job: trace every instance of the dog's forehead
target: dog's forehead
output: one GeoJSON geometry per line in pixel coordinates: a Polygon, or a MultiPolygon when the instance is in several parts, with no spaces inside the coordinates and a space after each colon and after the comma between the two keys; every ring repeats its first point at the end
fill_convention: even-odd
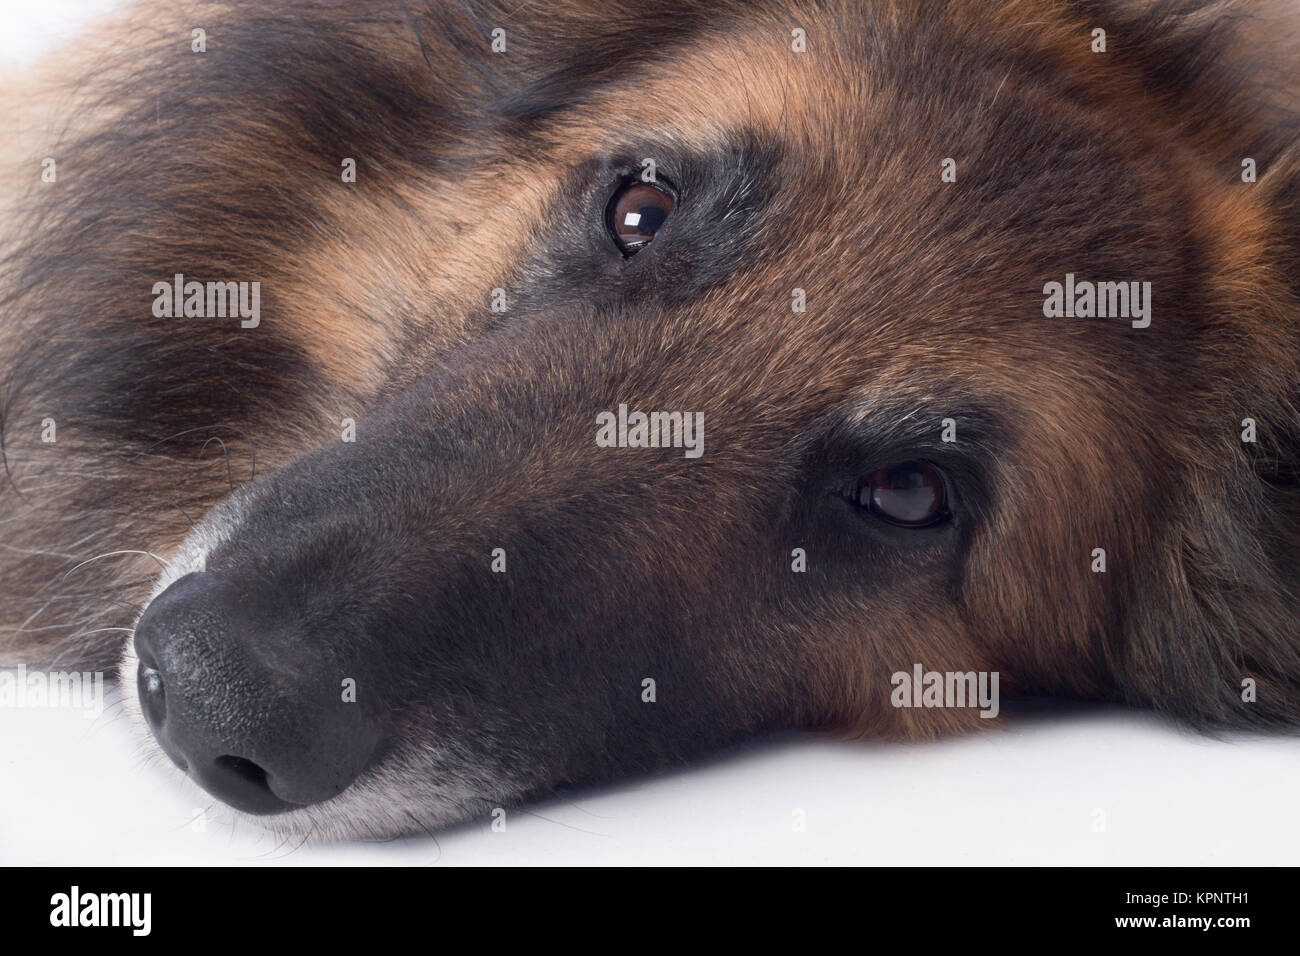
{"type": "MultiPolygon", "coordinates": [[[[736,129],[748,128],[769,136],[783,136],[796,129],[807,130],[837,116],[842,124],[854,107],[849,97],[851,76],[843,71],[828,72],[826,61],[791,51],[775,29],[750,26],[723,37],[712,36],[644,66],[627,77],[594,85],[580,104],[567,108],[557,117],[555,141],[566,144],[574,156],[600,149],[615,132],[646,130],[703,153],[727,149],[736,129]]],[[[855,69],[859,82],[866,74],[855,69]]]]}
{"type": "MultiPolygon", "coordinates": [[[[834,14],[802,9],[796,19],[755,4],[704,30],[638,34],[635,42],[654,51],[613,72],[585,64],[581,36],[569,39],[574,49],[518,67],[488,106],[484,135],[458,147],[469,160],[442,181],[415,170],[374,213],[331,199],[353,224],[347,250],[324,245],[307,273],[337,274],[333,262],[349,262],[318,314],[337,312],[340,299],[360,301],[371,314],[392,311],[372,304],[376,291],[399,287],[405,310],[420,316],[455,315],[463,302],[485,301],[485,288],[517,289],[512,265],[553,241],[557,211],[594,218],[564,198],[594,159],[642,143],[649,158],[732,156],[742,135],[773,145],[782,162],[768,174],[763,240],[723,286],[692,302],[689,316],[710,324],[730,314],[742,351],[782,338],[803,348],[783,350],[787,379],[819,388],[833,371],[847,383],[867,367],[976,366],[983,341],[1019,343],[1026,360],[1063,366],[1062,352],[1080,352],[1096,363],[1099,341],[1118,340],[1121,323],[1062,333],[1042,317],[1043,286],[1073,273],[1098,280],[1155,280],[1161,309],[1170,309],[1177,219],[1189,213],[1220,223],[1225,247],[1253,248],[1258,216],[1247,215],[1242,197],[1131,159],[1151,148],[1142,129],[1117,126],[1113,108],[1091,108],[1064,88],[1045,90],[1025,77],[1053,62],[1063,72],[1085,68],[1087,50],[1069,24],[1035,29],[1032,2],[989,11],[995,23],[963,38],[960,10],[852,6],[834,14]],[[407,283],[396,284],[384,249],[396,242],[411,250],[410,262],[434,264],[407,283]],[[795,289],[803,290],[806,312],[793,312],[795,289]]],[[[438,346],[462,333],[449,318],[378,334],[377,355],[398,335],[438,346]]],[[[378,379],[380,365],[366,371],[350,346],[346,363],[328,340],[314,334],[304,347],[352,377],[378,379]]],[[[544,26],[531,25],[530,41],[552,40],[544,26]]]]}
{"type": "MultiPolygon", "coordinates": [[[[931,128],[951,138],[951,146],[987,135],[980,111],[1018,93],[1014,73],[1055,64],[1071,71],[1087,65],[1065,28],[1033,21],[1040,3],[1029,1],[982,10],[978,31],[961,8],[926,10],[925,5],[852,3],[792,10],[761,4],[737,4],[716,21],[686,31],[667,13],[612,38],[599,33],[562,40],[543,25],[529,25],[527,35],[547,51],[508,76],[507,87],[489,108],[511,133],[545,129],[557,159],[579,157],[602,149],[613,135],[641,129],[702,152],[724,150],[737,128],[799,141],[847,164],[866,149],[883,147],[882,125],[905,120],[912,125],[892,145],[911,143],[931,128]],[[631,53],[644,47],[654,54],[629,56],[626,66],[614,72],[587,51],[592,44],[631,53]]],[[[1066,98],[1053,110],[1063,123],[1077,122],[1083,114],[1066,98]]]]}

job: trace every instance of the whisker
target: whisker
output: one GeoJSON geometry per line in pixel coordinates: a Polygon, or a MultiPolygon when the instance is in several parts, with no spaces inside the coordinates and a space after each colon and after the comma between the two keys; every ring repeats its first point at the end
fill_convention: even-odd
{"type": "Polygon", "coordinates": [[[80,631],[70,636],[72,638],[90,635],[93,634],[107,632],[121,632],[133,634],[135,629],[130,627],[104,627],[84,631],[80,631]]]}
{"type": "Polygon", "coordinates": [[[4,425],[5,417],[3,413],[3,409],[0,409],[0,465],[2,465],[5,476],[9,485],[20,498],[26,498],[27,496],[17,485],[10,468],[9,459],[5,446],[4,425]]]}
{"type": "Polygon", "coordinates": [[[152,444],[148,448],[132,457],[138,457],[147,453],[158,446],[193,433],[211,429],[227,429],[234,432],[244,439],[249,445],[251,468],[249,482],[254,481],[256,474],[256,452],[255,443],[243,430],[228,424],[215,424],[208,426],[200,426],[184,430],[152,444]]]}
{"type": "Polygon", "coordinates": [[[426,827],[411,811],[407,810],[403,814],[431,839],[437,851],[437,856],[427,865],[432,865],[440,861],[443,851],[439,841],[435,833],[426,827]]]}
{"type": "Polygon", "coordinates": [[[235,490],[233,478],[233,471],[229,451],[224,441],[218,436],[214,436],[205,441],[200,450],[201,455],[212,442],[217,442],[223,451],[228,477],[228,482],[231,493],[233,494],[235,490]]]}
{"type": "Polygon", "coordinates": [[[150,551],[126,549],[124,550],[112,551],[101,554],[81,562],[68,571],[62,576],[65,578],[82,567],[104,558],[130,554],[145,555],[150,557],[157,561],[164,571],[168,568],[167,562],[150,551]]]}
{"type": "Polygon", "coordinates": [[[160,501],[176,509],[185,519],[189,525],[191,530],[197,530],[196,524],[189,514],[175,502],[160,496],[141,496],[133,500],[147,500],[160,501]]]}
{"type": "Polygon", "coordinates": [[[595,836],[608,838],[612,835],[588,830],[547,817],[539,813],[518,807],[517,812],[535,817],[544,821],[550,823],[586,834],[595,836]]]}

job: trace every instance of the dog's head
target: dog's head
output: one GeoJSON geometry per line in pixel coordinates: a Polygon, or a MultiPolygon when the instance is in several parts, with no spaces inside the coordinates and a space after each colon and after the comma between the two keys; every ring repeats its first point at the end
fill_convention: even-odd
{"type": "Polygon", "coordinates": [[[130,418],[149,422],[211,403],[214,379],[240,381],[238,423],[283,460],[210,513],[180,549],[138,625],[126,674],[162,747],[216,796],[292,830],[339,835],[443,824],[554,788],[648,770],[774,727],[920,736],[980,725],[976,709],[893,707],[896,671],[999,672],[1003,689],[1144,703],[1204,725],[1277,725],[1300,715],[1294,582],[1296,321],[1295,168],[1279,118],[1252,107],[1215,18],[1118,13],[1088,3],[584,3],[382,8],[220,9],[204,60],[172,53],[150,76],[188,95],[162,112],[160,130],[191,133],[184,158],[157,157],[154,262],[161,277],[261,280],[260,325],[191,318],[152,324],[139,348],[171,363],[165,400],[138,367],[121,373],[130,418]],[[1088,317],[1078,297],[1097,283],[1107,317],[1088,317]]]}

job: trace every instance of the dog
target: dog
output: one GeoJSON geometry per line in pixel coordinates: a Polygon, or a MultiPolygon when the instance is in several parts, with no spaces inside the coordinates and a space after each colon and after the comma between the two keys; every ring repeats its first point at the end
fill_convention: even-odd
{"type": "Polygon", "coordinates": [[[228,3],[134,7],[32,81],[26,104],[50,104],[58,123],[24,142],[6,217],[0,334],[0,659],[35,669],[119,669],[129,707],[175,765],[222,802],[280,832],[324,839],[383,836],[446,826],[554,792],[645,774],[781,729],[918,740],[999,724],[988,693],[1123,702],[1207,731],[1293,731],[1300,716],[1300,423],[1300,144],[1290,12],[1267,4],[1066,0],[624,0],[228,3]]]}

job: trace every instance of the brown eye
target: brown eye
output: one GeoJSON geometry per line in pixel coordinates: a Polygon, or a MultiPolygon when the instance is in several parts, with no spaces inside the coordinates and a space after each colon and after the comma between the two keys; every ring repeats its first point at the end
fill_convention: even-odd
{"type": "Polygon", "coordinates": [[[633,181],[621,187],[611,200],[607,212],[607,225],[617,245],[626,256],[631,256],[650,242],[669,216],[674,206],[674,200],[671,194],[655,185],[639,181],[633,181]]]}
{"type": "Polygon", "coordinates": [[[857,505],[891,523],[907,527],[922,527],[936,524],[947,516],[945,485],[942,475],[935,466],[920,461],[905,463],[880,470],[858,482],[854,497],[857,505]]]}

